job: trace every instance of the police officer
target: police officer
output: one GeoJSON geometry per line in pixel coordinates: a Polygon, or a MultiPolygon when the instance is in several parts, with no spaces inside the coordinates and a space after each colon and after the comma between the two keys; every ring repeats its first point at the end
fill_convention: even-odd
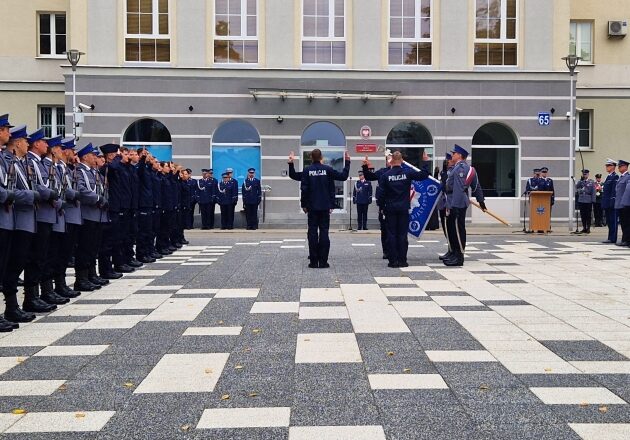
{"type": "Polygon", "coordinates": [[[262,193],[260,180],[255,177],[255,168],[248,168],[248,174],[242,185],[241,191],[246,218],[246,230],[254,230],[258,229],[258,207],[261,201],[262,193]]]}
{"type": "Polygon", "coordinates": [[[296,172],[294,163],[295,157],[295,152],[291,151],[288,158],[288,167],[289,165],[288,174],[290,178],[291,179],[297,181],[301,181],[302,176],[302,172],[296,172]]]}
{"type": "MultiPolygon", "coordinates": [[[[8,258],[8,254],[14,226],[13,204],[15,196],[15,173],[13,169],[13,165],[6,159],[3,151],[11,136],[10,132],[13,127],[9,122],[9,114],[0,115],[0,243],[6,243],[6,245],[0,246],[0,290],[4,272],[8,258]]],[[[0,320],[0,331],[12,331],[12,326],[8,323],[3,324],[0,320]]]]}
{"type": "Polygon", "coordinates": [[[128,214],[129,228],[126,236],[123,241],[124,246],[123,251],[123,255],[125,259],[125,263],[133,268],[142,267],[143,263],[138,260],[133,247],[137,245],[138,229],[139,199],[140,195],[139,161],[140,157],[137,150],[131,149],[127,149],[127,147],[121,147],[121,150],[126,151],[128,157],[128,161],[126,167],[131,183],[131,208],[128,214]]]}
{"type": "Polygon", "coordinates": [[[171,244],[170,237],[171,232],[175,218],[176,199],[174,194],[176,190],[172,177],[171,168],[171,163],[162,161],[161,166],[160,186],[161,200],[161,208],[160,231],[156,240],[156,248],[158,252],[164,255],[172,254],[177,248],[171,244]]]}
{"type": "Polygon", "coordinates": [[[205,230],[214,229],[214,213],[216,200],[217,186],[217,181],[213,178],[213,169],[202,169],[202,179],[197,180],[196,187],[196,196],[201,216],[202,225],[201,229],[205,230]]]}
{"type": "Polygon", "coordinates": [[[355,204],[357,209],[357,230],[367,230],[367,216],[369,205],[372,203],[373,191],[371,183],[366,180],[363,172],[361,169],[358,173],[358,179],[354,186],[352,197],[353,204],[355,204]]]}
{"type": "Polygon", "coordinates": [[[382,186],[385,206],[385,215],[387,227],[388,250],[387,254],[389,262],[388,267],[408,267],[407,259],[408,243],[407,235],[408,231],[410,202],[409,195],[412,180],[419,181],[429,178],[429,174],[424,168],[418,171],[408,168],[402,169],[403,160],[400,151],[396,151],[392,154],[391,163],[391,169],[384,173],[379,180],[379,186],[382,186]]]}
{"type": "Polygon", "coordinates": [[[176,247],[180,248],[189,243],[185,238],[185,233],[186,225],[189,220],[193,197],[190,182],[191,174],[188,169],[183,169],[182,167],[178,167],[178,171],[175,176],[177,183],[179,198],[179,217],[177,227],[172,240],[176,247]]]}
{"type": "Polygon", "coordinates": [[[161,222],[163,210],[162,199],[162,167],[161,162],[151,157],[151,163],[152,167],[151,171],[152,189],[153,198],[151,242],[152,258],[161,259],[165,254],[160,251],[158,245],[158,239],[161,229],[161,222]]]}
{"type": "Polygon", "coordinates": [[[582,170],[582,177],[576,185],[577,194],[578,196],[578,203],[583,229],[579,232],[589,234],[590,232],[592,213],[592,207],[596,198],[595,185],[593,180],[589,178],[589,170],[582,170]]]}
{"type": "Polygon", "coordinates": [[[228,176],[228,180],[230,187],[230,192],[232,195],[232,205],[230,208],[228,204],[228,208],[229,213],[228,220],[228,225],[227,229],[233,229],[235,209],[238,202],[238,190],[239,186],[238,184],[238,180],[233,177],[233,168],[227,168],[226,172],[228,176]]]}
{"type": "Polygon", "coordinates": [[[153,213],[154,205],[152,167],[148,161],[148,151],[144,148],[136,150],[139,157],[137,165],[137,175],[139,183],[138,194],[137,233],[136,242],[136,258],[142,263],[151,263],[157,261],[153,256],[153,213]]]}
{"type": "Polygon", "coordinates": [[[465,222],[466,212],[470,202],[469,189],[475,197],[484,212],[486,208],[483,192],[475,170],[466,161],[468,154],[467,150],[456,144],[451,152],[454,163],[453,169],[449,172],[445,187],[447,216],[446,220],[451,257],[442,261],[447,266],[464,266],[464,254],[466,243],[466,233],[465,222]]]}
{"type": "MultiPolygon", "coordinates": [[[[446,196],[443,190],[440,194],[440,198],[438,201],[437,207],[439,211],[441,225],[448,244],[448,251],[443,255],[439,255],[439,260],[443,261],[450,258],[452,254],[450,247],[450,242],[448,239],[448,234],[446,224],[446,196]]],[[[440,181],[442,185],[442,188],[445,188],[448,176],[454,166],[454,162],[451,153],[446,153],[442,169],[440,173],[440,181]]]]}
{"type": "Polygon", "coordinates": [[[388,247],[387,240],[387,230],[385,212],[385,201],[383,195],[383,187],[378,183],[379,179],[384,173],[388,171],[390,167],[391,153],[386,156],[386,165],[387,166],[375,171],[366,155],[362,165],[362,171],[367,181],[376,181],[377,183],[375,194],[376,203],[379,209],[378,214],[379,225],[381,234],[381,243],[383,256],[381,257],[384,259],[388,259],[387,252],[388,247]]]}
{"type": "Polygon", "coordinates": [[[548,191],[552,192],[551,199],[551,206],[555,205],[555,191],[553,179],[548,176],[549,170],[546,166],[541,168],[541,176],[539,180],[539,184],[540,186],[539,190],[544,191],[548,191]]]}
{"type": "Polygon", "coordinates": [[[536,167],[533,171],[534,175],[527,180],[526,187],[526,193],[528,194],[533,191],[537,191],[541,190],[540,187],[541,182],[540,181],[540,177],[541,169],[536,167]]]}
{"type": "Polygon", "coordinates": [[[621,174],[617,182],[616,189],[615,208],[618,214],[622,232],[622,237],[620,243],[617,243],[618,246],[630,246],[630,173],[628,173],[628,161],[624,160],[618,160],[618,169],[621,174]]]}
{"type": "Polygon", "coordinates": [[[602,174],[595,174],[595,193],[596,197],[593,206],[593,210],[595,221],[595,227],[600,227],[604,226],[603,210],[601,204],[603,189],[602,174]]]}
{"type": "Polygon", "coordinates": [[[229,174],[225,172],[221,174],[222,180],[217,183],[217,203],[219,204],[221,213],[221,230],[231,229],[233,228],[234,202],[234,197],[238,198],[237,187],[235,192],[235,187],[230,181],[229,174]]]}
{"type": "Polygon", "coordinates": [[[301,207],[308,216],[308,231],[307,235],[309,247],[309,268],[330,268],[328,261],[330,242],[328,234],[330,221],[330,215],[335,207],[335,180],[344,181],[349,177],[350,157],[346,150],[345,155],[345,165],[343,171],[339,172],[327,165],[322,164],[323,155],[320,149],[314,149],[311,153],[312,164],[302,170],[301,191],[301,207]]]}
{"type": "Polygon", "coordinates": [[[617,162],[612,159],[608,159],[605,163],[605,168],[608,175],[607,175],[603,185],[601,205],[605,215],[606,223],[608,230],[608,238],[602,243],[612,244],[617,242],[618,224],[618,215],[615,209],[616,191],[616,186],[620,176],[615,172],[617,164],[617,162]]]}
{"type": "MultiPolygon", "coordinates": [[[[0,166],[4,172],[8,172],[5,190],[12,191],[14,195],[8,194],[4,197],[13,197],[11,217],[14,221],[14,229],[11,233],[9,240],[1,246],[0,252],[7,251],[10,258],[4,262],[5,266],[0,268],[2,287],[6,305],[4,318],[11,323],[10,328],[17,328],[20,323],[29,322],[35,319],[35,315],[25,311],[19,307],[17,296],[19,275],[25,269],[31,242],[34,236],[36,225],[35,205],[40,199],[39,193],[34,190],[34,178],[28,173],[25,161],[28,147],[26,125],[11,129],[7,149],[1,153],[0,166]],[[15,178],[13,191],[9,186],[11,178],[15,178]]],[[[29,308],[31,312],[42,313],[53,310],[57,306],[48,304],[39,298],[31,297],[29,308]]],[[[0,143],[4,143],[6,132],[3,128],[9,128],[8,115],[0,116],[0,143]]],[[[4,331],[10,331],[5,323],[0,323],[4,331]]],[[[4,219],[2,223],[7,226],[4,219]]],[[[0,213],[0,219],[4,218],[0,213]]]]}

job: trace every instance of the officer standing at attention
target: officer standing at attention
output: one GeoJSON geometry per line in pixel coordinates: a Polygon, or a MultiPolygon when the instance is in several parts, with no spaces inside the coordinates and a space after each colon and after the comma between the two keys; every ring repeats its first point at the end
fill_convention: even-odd
{"type": "MultiPolygon", "coordinates": [[[[442,261],[451,257],[452,253],[450,247],[450,243],[448,239],[448,234],[446,224],[446,197],[444,192],[441,192],[437,205],[439,212],[441,225],[446,239],[449,246],[447,253],[438,257],[442,261]]],[[[443,189],[445,188],[446,182],[454,164],[452,156],[450,153],[446,153],[442,169],[440,173],[440,181],[443,189]]]]}
{"type": "Polygon", "coordinates": [[[589,170],[582,170],[582,177],[576,185],[576,188],[578,196],[578,203],[583,229],[579,232],[589,234],[590,232],[592,213],[592,206],[596,199],[595,185],[593,180],[589,178],[589,170]]]}
{"type": "Polygon", "coordinates": [[[367,216],[369,205],[372,203],[373,191],[371,183],[366,180],[363,172],[361,169],[358,173],[358,179],[353,188],[352,200],[357,208],[357,230],[367,230],[367,216]]]}
{"type": "Polygon", "coordinates": [[[541,167],[541,176],[539,181],[540,185],[540,191],[550,191],[554,194],[551,195],[551,206],[555,205],[555,192],[554,183],[552,179],[548,175],[549,170],[548,167],[541,167]]]}
{"type": "Polygon", "coordinates": [[[190,195],[190,203],[187,217],[185,220],[185,229],[194,229],[194,216],[195,208],[198,202],[196,188],[197,190],[197,179],[193,178],[192,173],[192,169],[188,168],[186,171],[190,177],[186,183],[188,184],[190,195]]]}
{"type": "Polygon", "coordinates": [[[221,217],[221,230],[232,229],[233,227],[233,218],[234,196],[233,192],[234,188],[230,181],[228,173],[224,172],[222,175],[222,180],[217,183],[217,201],[220,207],[221,217]]]}
{"type": "MultiPolygon", "coordinates": [[[[13,127],[9,122],[9,114],[0,115],[0,243],[3,243],[0,247],[0,290],[2,285],[2,281],[9,255],[9,250],[15,224],[13,205],[15,197],[15,175],[13,163],[9,156],[5,156],[4,150],[11,136],[10,132],[13,127]]],[[[5,321],[0,315],[0,332],[8,332],[13,330],[12,324],[5,321]]]]}
{"type": "Polygon", "coordinates": [[[530,177],[527,181],[526,186],[526,193],[528,194],[533,191],[539,191],[540,189],[540,176],[541,170],[540,168],[537,168],[533,169],[534,176],[530,177]]]}
{"type": "Polygon", "coordinates": [[[601,206],[605,214],[606,224],[608,228],[608,239],[602,243],[612,244],[617,242],[618,222],[618,215],[615,209],[616,190],[616,186],[620,176],[615,171],[618,162],[611,159],[607,159],[605,166],[606,171],[608,174],[604,182],[601,206]]]}
{"type": "Polygon", "coordinates": [[[217,192],[217,182],[213,175],[213,169],[202,169],[202,179],[197,181],[196,194],[202,221],[202,230],[214,229],[214,215],[217,192]]]}
{"type": "Polygon", "coordinates": [[[309,247],[309,268],[329,268],[328,259],[330,244],[329,235],[330,215],[335,207],[335,180],[344,181],[348,179],[350,164],[349,152],[345,152],[345,165],[343,171],[339,172],[327,165],[322,164],[323,155],[320,149],[314,149],[311,153],[312,164],[302,170],[301,191],[301,207],[308,216],[308,231],[307,235],[309,247]]]}
{"type": "Polygon", "coordinates": [[[451,152],[454,163],[453,168],[448,176],[445,187],[447,216],[446,220],[451,257],[442,261],[447,266],[464,266],[464,254],[466,243],[465,217],[470,201],[469,191],[470,189],[485,213],[486,207],[482,189],[477,177],[476,170],[467,163],[468,151],[456,144],[451,152]]]}
{"type": "Polygon", "coordinates": [[[258,207],[261,201],[262,193],[260,180],[255,177],[255,168],[249,168],[247,177],[243,182],[241,191],[246,218],[246,230],[254,230],[258,229],[258,207]]]}
{"type": "Polygon", "coordinates": [[[376,203],[379,210],[378,217],[381,235],[381,243],[383,256],[382,259],[388,259],[387,254],[388,245],[387,244],[387,230],[385,214],[385,201],[383,195],[383,187],[378,183],[379,179],[384,173],[388,171],[390,167],[391,153],[389,153],[386,158],[386,166],[378,170],[374,171],[368,157],[366,156],[362,165],[362,171],[367,181],[377,181],[377,186],[375,192],[376,203]]]}
{"type": "Polygon", "coordinates": [[[230,187],[230,192],[232,195],[232,206],[228,208],[230,210],[228,220],[229,218],[228,225],[228,229],[233,229],[235,209],[238,202],[238,181],[233,178],[233,168],[227,168],[226,172],[228,176],[228,180],[230,187]]]}
{"type": "Polygon", "coordinates": [[[142,263],[151,263],[157,261],[153,256],[153,239],[154,235],[153,230],[153,211],[154,207],[153,180],[151,171],[152,165],[147,162],[148,158],[148,151],[143,148],[136,151],[139,156],[139,160],[137,166],[137,174],[139,183],[138,192],[137,236],[136,239],[136,259],[142,263]]]}
{"type": "Polygon", "coordinates": [[[628,162],[624,160],[618,160],[618,168],[621,175],[618,180],[616,187],[615,210],[616,208],[619,219],[619,222],[621,226],[622,234],[621,242],[616,244],[619,246],[630,246],[630,173],[628,173],[628,162]]]}
{"type": "Polygon", "coordinates": [[[403,159],[401,152],[397,151],[392,154],[391,163],[391,168],[380,177],[379,184],[383,189],[383,195],[385,206],[385,215],[387,227],[388,250],[387,254],[389,262],[388,267],[408,267],[407,258],[408,244],[407,233],[408,235],[410,200],[409,195],[412,181],[420,181],[428,178],[429,174],[425,169],[415,170],[402,168],[403,159]]]}
{"type": "Polygon", "coordinates": [[[601,206],[601,202],[603,193],[603,189],[602,174],[595,174],[595,193],[596,197],[595,202],[593,205],[593,211],[595,219],[595,227],[600,227],[604,226],[603,210],[601,206]]]}

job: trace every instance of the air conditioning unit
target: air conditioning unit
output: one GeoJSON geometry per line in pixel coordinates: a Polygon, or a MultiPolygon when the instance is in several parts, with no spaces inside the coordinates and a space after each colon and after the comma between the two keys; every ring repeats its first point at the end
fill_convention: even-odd
{"type": "Polygon", "coordinates": [[[626,36],[628,31],[628,20],[615,20],[608,22],[608,33],[609,37],[626,36]]]}

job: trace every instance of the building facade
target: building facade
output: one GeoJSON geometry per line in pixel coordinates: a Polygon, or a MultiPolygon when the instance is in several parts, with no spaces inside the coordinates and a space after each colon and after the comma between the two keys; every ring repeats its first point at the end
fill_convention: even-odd
{"type": "MultiPolygon", "coordinates": [[[[66,13],[66,46],[85,51],[77,71],[76,97],[84,105],[81,142],[104,143],[114,141],[131,146],[147,146],[158,156],[178,162],[198,172],[211,165],[217,172],[230,165],[238,174],[252,165],[271,190],[266,196],[266,221],[278,224],[301,223],[298,186],[286,177],[288,152],[295,151],[299,170],[313,146],[321,147],[329,164],[342,167],[344,149],[351,150],[353,176],[360,167],[361,149],[376,145],[402,149],[413,164],[437,167],[455,142],[471,150],[471,159],[481,176],[489,207],[516,223],[521,216],[521,195],[533,167],[548,166],[556,182],[555,221],[566,220],[569,212],[569,75],[562,59],[571,47],[569,35],[587,35],[577,22],[592,20],[595,61],[610,64],[579,67],[578,106],[589,113],[591,125],[586,130],[582,114],[578,133],[592,136],[591,151],[583,153],[584,161],[594,169],[600,156],[618,136],[612,132],[605,135],[599,118],[627,100],[614,99],[616,87],[627,81],[628,60],[617,61],[609,44],[627,45],[626,39],[598,43],[600,24],[613,18],[593,1],[545,0],[61,0],[32,5],[29,20],[38,22],[34,40],[20,50],[21,61],[30,74],[66,82],[55,86],[65,90],[65,129],[72,132],[72,71],[62,61],[33,55],[48,51],[47,35],[61,36],[52,17],[46,22],[46,13],[66,13]],[[608,88],[586,98],[584,85],[617,68],[617,75],[608,77],[608,88]],[[426,150],[430,163],[418,162],[426,150]]],[[[338,185],[338,222],[347,221],[352,182],[338,185]]],[[[383,163],[382,153],[368,153],[377,167],[383,163]]],[[[473,210],[472,222],[489,221],[473,210]]],[[[63,102],[63,95],[54,89],[55,105],[63,102]]],[[[24,119],[30,123],[33,103],[24,119]]],[[[33,99],[45,99],[36,90],[33,99]]]]}

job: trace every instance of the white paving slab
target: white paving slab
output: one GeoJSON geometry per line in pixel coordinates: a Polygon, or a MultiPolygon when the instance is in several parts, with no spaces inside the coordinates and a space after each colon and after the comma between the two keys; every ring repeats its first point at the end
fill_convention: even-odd
{"type": "Polygon", "coordinates": [[[194,288],[188,288],[184,289],[179,289],[174,293],[177,295],[208,295],[212,294],[213,295],[217,293],[219,289],[194,288]]]}
{"type": "Polygon", "coordinates": [[[154,309],[158,307],[172,296],[171,294],[134,294],[129,296],[120,302],[110,307],[112,310],[119,309],[154,309]]]}
{"type": "Polygon", "coordinates": [[[84,330],[89,329],[128,329],[134,327],[139,322],[144,319],[146,315],[100,315],[80,325],[79,328],[84,330]]]}
{"type": "Polygon", "coordinates": [[[65,383],[65,380],[24,380],[22,381],[0,381],[0,396],[6,397],[7,396],[45,396],[50,395],[56,391],[61,385],[65,383]]]}
{"type": "Polygon", "coordinates": [[[589,374],[630,374],[630,361],[572,361],[571,364],[582,372],[589,374]]]}
{"type": "Polygon", "coordinates": [[[7,429],[16,422],[24,416],[20,414],[4,413],[0,413],[0,433],[4,432],[7,429]]]}
{"type": "Polygon", "coordinates": [[[630,437],[630,423],[569,423],[570,428],[574,430],[583,440],[628,440],[630,437]]]}
{"type": "Polygon", "coordinates": [[[461,291],[462,289],[456,286],[452,281],[446,280],[416,280],[415,283],[426,292],[435,291],[442,292],[461,291]]]}
{"type": "Polygon", "coordinates": [[[434,272],[434,269],[428,266],[410,266],[401,268],[399,269],[403,272],[434,272]]]}
{"type": "Polygon", "coordinates": [[[255,302],[252,307],[250,311],[251,314],[265,314],[288,313],[298,313],[299,306],[299,302],[255,302]]]}
{"type": "MultiPolygon", "coordinates": [[[[49,315],[51,316],[95,316],[99,315],[106,310],[110,308],[114,304],[67,304],[60,307],[56,310],[49,315]]],[[[91,298],[95,300],[98,298],[91,298]]]]}
{"type": "Polygon", "coordinates": [[[160,277],[164,275],[170,271],[166,270],[159,270],[139,269],[141,270],[137,270],[134,272],[125,274],[125,277],[160,277]]]}
{"type": "Polygon", "coordinates": [[[474,298],[469,296],[453,295],[436,295],[431,297],[431,299],[440,306],[446,307],[451,306],[483,306],[483,304],[474,298]]]}
{"type": "Polygon", "coordinates": [[[421,288],[417,287],[387,287],[382,289],[384,294],[389,297],[425,297],[428,295],[421,288]]]}
{"type": "Polygon", "coordinates": [[[299,427],[289,427],[289,440],[379,440],[386,440],[384,429],[380,426],[299,426],[299,427]]]}
{"type": "Polygon", "coordinates": [[[145,286],[140,288],[139,290],[148,291],[158,291],[175,290],[179,290],[184,286],[180,285],[153,285],[149,286],[145,286]]]}
{"type": "Polygon", "coordinates": [[[239,336],[242,330],[242,327],[224,327],[190,327],[184,331],[183,336],[239,336]]]}
{"type": "Polygon", "coordinates": [[[84,323],[81,322],[45,323],[34,322],[23,326],[21,328],[10,333],[4,337],[0,338],[0,347],[44,346],[50,345],[68,334],[84,323]]]}
{"type": "Polygon", "coordinates": [[[214,429],[237,428],[254,428],[289,427],[291,407],[262,407],[258,408],[225,408],[205,409],[197,425],[197,429],[214,429]]]}
{"type": "Polygon", "coordinates": [[[63,345],[61,346],[48,346],[33,355],[34,356],[51,356],[49,357],[58,356],[97,356],[104,352],[110,345],[63,345]]]}
{"type": "Polygon", "coordinates": [[[347,308],[344,306],[330,306],[320,307],[313,306],[309,307],[299,307],[299,319],[303,320],[322,319],[349,319],[347,308]]]}
{"type": "Polygon", "coordinates": [[[449,314],[437,304],[431,301],[393,301],[391,304],[402,318],[450,318],[449,314]]]}
{"type": "Polygon", "coordinates": [[[114,411],[82,411],[80,412],[31,412],[24,415],[16,422],[5,431],[5,433],[34,433],[57,432],[89,432],[100,431],[107,423],[115,413],[114,411]]]}
{"type": "Polygon", "coordinates": [[[555,405],[588,404],[626,404],[626,402],[606,388],[600,387],[530,387],[530,389],[543,403],[555,405]]]}
{"type": "Polygon", "coordinates": [[[433,350],[425,352],[429,359],[434,362],[497,362],[497,359],[492,356],[492,354],[484,350],[433,350]]]}
{"type": "Polygon", "coordinates": [[[413,285],[416,283],[408,277],[404,277],[374,277],[376,284],[395,285],[413,285]]]}
{"type": "Polygon", "coordinates": [[[27,356],[22,357],[13,356],[9,357],[0,357],[0,375],[1,375],[18,365],[25,360],[27,356]]]}
{"type": "Polygon", "coordinates": [[[255,288],[243,288],[241,289],[219,289],[217,293],[215,294],[214,298],[220,299],[221,298],[256,298],[259,293],[259,289],[255,288]]]}
{"type": "Polygon", "coordinates": [[[295,363],[353,363],[362,361],[356,337],[354,333],[315,333],[313,334],[298,334],[297,339],[295,359],[295,363]]]}
{"type": "Polygon", "coordinates": [[[369,374],[368,379],[372,390],[383,389],[448,389],[448,386],[442,377],[438,374],[369,374]]]}
{"type": "Polygon", "coordinates": [[[196,319],[199,314],[207,305],[212,300],[209,298],[169,298],[158,307],[145,317],[144,321],[192,321],[196,319]]]}
{"type": "Polygon", "coordinates": [[[302,288],[300,295],[300,302],[308,303],[321,302],[345,302],[340,288],[302,288]]]}
{"type": "Polygon", "coordinates": [[[137,394],[150,393],[174,393],[197,392],[209,392],[213,391],[227,361],[230,353],[193,353],[189,354],[165,354],[147,376],[133,392],[137,394]]]}
{"type": "Polygon", "coordinates": [[[341,284],[340,286],[355,333],[410,333],[409,329],[401,317],[397,312],[390,304],[387,298],[378,285],[374,284],[341,284]]]}

